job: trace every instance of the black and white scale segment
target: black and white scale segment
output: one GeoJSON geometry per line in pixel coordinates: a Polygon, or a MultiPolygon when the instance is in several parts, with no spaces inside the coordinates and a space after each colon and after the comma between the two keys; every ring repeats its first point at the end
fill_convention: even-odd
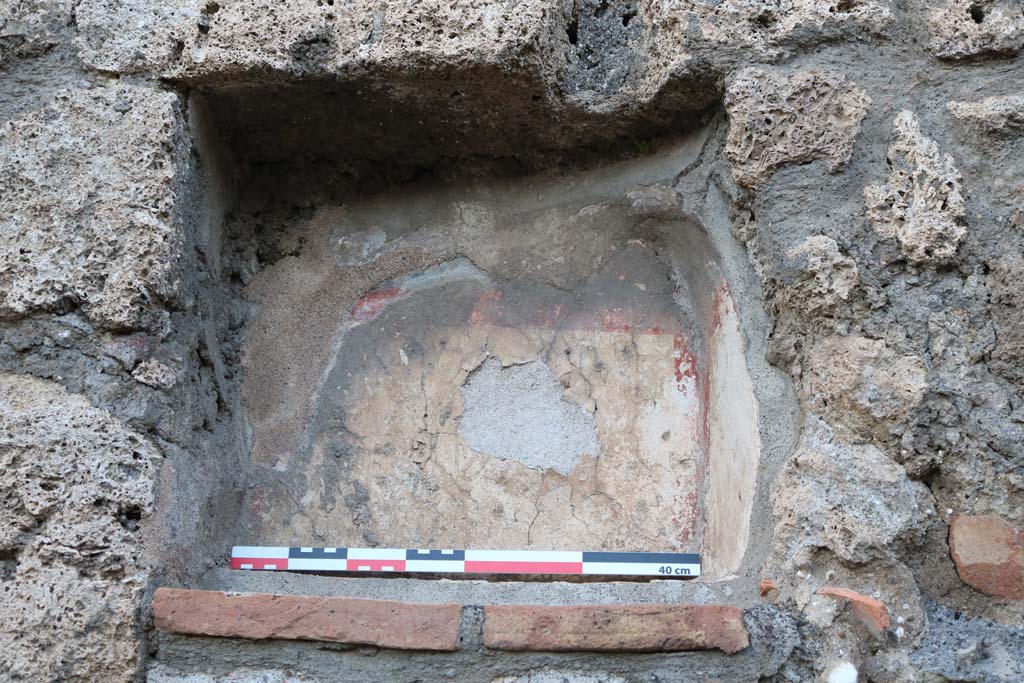
{"type": "Polygon", "coordinates": [[[671,578],[694,578],[700,576],[700,557],[696,554],[680,553],[498,550],[408,549],[325,547],[282,547],[236,546],[232,548],[231,569],[309,572],[374,572],[478,574],[640,576],[671,578]]]}

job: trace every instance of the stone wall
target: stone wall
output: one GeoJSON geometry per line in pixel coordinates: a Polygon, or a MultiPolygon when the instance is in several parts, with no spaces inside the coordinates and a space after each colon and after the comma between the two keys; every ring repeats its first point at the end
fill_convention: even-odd
{"type": "MultiPolygon", "coordinates": [[[[0,5],[0,590],[0,680],[280,680],[655,681],[692,677],[760,681],[916,681],[1017,681],[1022,677],[1024,432],[1024,313],[1018,292],[1024,242],[1024,10],[1017,0],[862,1],[530,0],[377,1],[13,0],[0,5]],[[385,600],[399,583],[339,584],[226,576],[218,570],[261,498],[246,486],[254,449],[247,346],[266,308],[251,288],[287,260],[314,257],[293,227],[316,219],[337,227],[345,211],[371,197],[399,204],[412,182],[513,185],[527,173],[562,178],[621,160],[654,157],[689,135],[704,136],[699,152],[633,200],[655,219],[663,208],[706,230],[738,301],[747,367],[760,402],[781,405],[779,419],[759,422],[759,441],[777,450],[757,467],[751,550],[727,583],[595,587],[588,601],[732,604],[742,607],[750,644],[743,654],[494,653],[482,641],[449,655],[272,640],[264,643],[162,633],[152,625],[152,596],[158,585],[300,593],[368,590],[385,600]]],[[[463,610],[461,620],[486,620],[486,605],[561,604],[578,599],[567,585],[402,587],[407,591],[455,591],[463,610]]],[[[369,268],[354,298],[371,291],[423,260],[391,272],[369,268]]],[[[453,238],[451,259],[469,249],[453,238]]]]}

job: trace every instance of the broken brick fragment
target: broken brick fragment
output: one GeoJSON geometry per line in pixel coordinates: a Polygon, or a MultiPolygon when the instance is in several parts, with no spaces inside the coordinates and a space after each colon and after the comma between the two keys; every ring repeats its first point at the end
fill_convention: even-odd
{"type": "Polygon", "coordinates": [[[954,515],[950,528],[949,539],[950,553],[962,582],[992,597],[1014,600],[1024,600],[1024,531],[1016,528],[1000,517],[993,515],[954,515]]]}
{"type": "Polygon", "coordinates": [[[849,589],[832,586],[825,586],[818,591],[819,595],[827,596],[845,600],[849,602],[855,616],[876,636],[880,636],[890,625],[890,620],[886,606],[880,601],[849,589]]]}
{"type": "Polygon", "coordinates": [[[759,583],[759,592],[762,598],[768,596],[771,591],[776,590],[778,586],[773,580],[767,578],[763,578],[759,583]]]}

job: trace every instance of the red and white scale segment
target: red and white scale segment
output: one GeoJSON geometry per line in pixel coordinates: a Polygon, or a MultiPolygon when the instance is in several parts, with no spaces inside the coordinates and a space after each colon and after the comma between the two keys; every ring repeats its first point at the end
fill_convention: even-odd
{"type": "Polygon", "coordinates": [[[514,574],[630,576],[653,576],[680,578],[693,578],[700,575],[700,555],[684,553],[492,550],[404,549],[320,547],[277,547],[235,546],[232,550],[231,568],[243,570],[267,570],[309,572],[361,572],[503,574],[514,574]]]}

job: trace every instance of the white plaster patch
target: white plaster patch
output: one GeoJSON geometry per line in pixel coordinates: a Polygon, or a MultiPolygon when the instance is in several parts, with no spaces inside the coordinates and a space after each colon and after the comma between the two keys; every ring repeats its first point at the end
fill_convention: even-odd
{"type": "Polygon", "coordinates": [[[335,246],[336,258],[339,264],[343,266],[357,266],[369,264],[377,260],[383,252],[387,243],[387,236],[385,232],[377,227],[371,229],[345,235],[338,238],[335,246]]]}
{"type": "Polygon", "coordinates": [[[474,451],[505,460],[517,460],[530,467],[541,469],[552,469],[563,474],[570,474],[584,455],[596,456],[600,453],[594,414],[563,399],[563,386],[545,363],[535,361],[503,368],[501,362],[492,358],[484,362],[461,387],[465,408],[459,424],[459,433],[474,451]]]}
{"type": "Polygon", "coordinates": [[[858,672],[855,666],[849,662],[841,662],[831,669],[827,678],[828,683],[858,683],[858,672]]]}

